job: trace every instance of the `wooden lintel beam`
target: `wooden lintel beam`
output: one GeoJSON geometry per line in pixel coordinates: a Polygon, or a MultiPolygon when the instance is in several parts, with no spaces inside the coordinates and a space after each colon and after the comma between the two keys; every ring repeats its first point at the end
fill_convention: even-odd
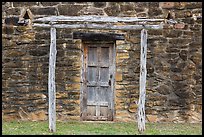
{"type": "Polygon", "coordinates": [[[64,22],[68,21],[71,22],[69,21],[84,22],[106,22],[104,23],[111,22],[141,22],[139,21],[143,22],[145,21],[148,22],[160,22],[166,20],[164,19],[150,19],[144,18],[128,17],[121,17],[105,16],[100,16],[92,15],[90,16],[52,16],[40,18],[34,20],[33,22],[64,22]]]}
{"type": "Polygon", "coordinates": [[[90,32],[86,33],[80,32],[73,32],[73,39],[77,39],[88,40],[104,40],[108,41],[121,40],[125,40],[125,36],[122,34],[106,33],[96,33],[90,32]]]}
{"type": "MultiPolygon", "coordinates": [[[[158,25],[123,25],[123,26],[108,24],[70,24],[72,25],[68,24],[54,24],[53,27],[58,28],[62,28],[79,29],[101,29],[108,30],[106,29],[111,30],[136,30],[147,29],[145,30],[154,29],[163,29],[163,25],[162,24],[158,25]]],[[[36,27],[46,27],[48,28],[52,26],[49,24],[42,24],[34,23],[33,26],[36,27]]]]}

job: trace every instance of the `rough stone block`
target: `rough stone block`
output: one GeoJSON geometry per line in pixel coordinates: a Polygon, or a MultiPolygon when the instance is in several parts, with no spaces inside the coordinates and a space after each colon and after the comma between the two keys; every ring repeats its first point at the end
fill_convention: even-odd
{"type": "Polygon", "coordinates": [[[84,9],[80,10],[79,14],[82,15],[104,15],[104,13],[102,9],[100,9],[93,7],[85,7],[87,8],[82,8],[84,9]]]}
{"type": "Polygon", "coordinates": [[[151,29],[153,30],[148,30],[148,35],[162,35],[163,30],[155,30],[151,29]]]}
{"type": "Polygon", "coordinates": [[[194,24],[195,22],[196,21],[192,18],[183,18],[182,21],[183,23],[190,24],[194,24]]]}
{"type": "Polygon", "coordinates": [[[192,42],[192,39],[188,38],[171,38],[173,39],[169,39],[169,43],[175,45],[181,45],[182,44],[183,45],[188,44],[192,42]]]}
{"type": "Polygon", "coordinates": [[[180,55],[180,59],[181,57],[185,62],[187,59],[188,55],[188,51],[186,50],[181,50],[179,54],[180,55]]]}
{"type": "Polygon", "coordinates": [[[141,39],[135,35],[134,36],[130,36],[126,38],[127,41],[133,43],[140,43],[141,39]]]}
{"type": "Polygon", "coordinates": [[[13,6],[16,7],[30,6],[34,6],[37,5],[37,2],[13,2],[13,6]]]}
{"type": "Polygon", "coordinates": [[[8,26],[4,26],[2,30],[2,33],[9,35],[14,33],[14,29],[13,25],[8,25],[10,26],[6,25],[8,26]]]}
{"type": "Polygon", "coordinates": [[[60,4],[60,2],[42,2],[40,3],[44,6],[54,6],[60,4]]]}
{"type": "Polygon", "coordinates": [[[146,115],[148,122],[157,122],[158,120],[158,119],[157,115],[146,115]]]}
{"type": "MultiPolygon", "coordinates": [[[[164,38],[165,37],[172,38],[176,37],[177,38],[181,36],[182,35],[182,31],[178,30],[164,30],[163,33],[164,38]]],[[[184,26],[185,26],[185,25],[184,24],[184,26]]],[[[178,26],[177,27],[178,29],[178,26]]]]}
{"type": "Polygon", "coordinates": [[[94,2],[94,7],[101,8],[102,8],[106,6],[106,2],[94,2]]]}
{"type": "Polygon", "coordinates": [[[57,15],[57,9],[54,7],[33,7],[30,9],[34,16],[37,15],[57,15]]]}
{"type": "Polygon", "coordinates": [[[117,53],[117,57],[115,58],[122,59],[128,59],[129,57],[129,53],[117,53]]]}
{"type": "Polygon", "coordinates": [[[80,5],[73,5],[69,4],[71,5],[58,5],[58,10],[60,15],[75,16],[79,15],[79,13],[78,12],[85,7],[86,7],[88,6],[80,5]]]}
{"type": "Polygon", "coordinates": [[[180,10],[185,8],[187,3],[188,2],[175,2],[175,7],[176,9],[180,9],[180,10]]]}
{"type": "Polygon", "coordinates": [[[174,25],[174,28],[177,29],[184,29],[185,28],[185,24],[183,23],[178,23],[174,25]]]}
{"type": "Polygon", "coordinates": [[[67,92],[56,92],[56,98],[59,99],[67,99],[68,95],[67,92]]]}
{"type": "Polygon", "coordinates": [[[198,65],[202,63],[202,54],[200,53],[195,53],[197,54],[193,54],[190,58],[196,65],[198,65]]]}
{"type": "Polygon", "coordinates": [[[117,71],[115,78],[116,81],[122,81],[124,79],[122,77],[122,73],[118,73],[117,71]]]}
{"type": "Polygon", "coordinates": [[[80,84],[78,83],[75,83],[71,84],[66,84],[66,85],[65,89],[68,90],[80,90],[80,84]]]}
{"type": "Polygon", "coordinates": [[[109,16],[115,16],[119,15],[120,11],[120,8],[118,4],[116,3],[111,2],[113,3],[109,6],[105,8],[104,9],[105,13],[109,16]]]}
{"type": "Polygon", "coordinates": [[[12,8],[8,9],[5,11],[6,15],[7,16],[11,15],[15,15],[19,16],[21,14],[20,11],[21,11],[19,7],[17,8],[12,8]]]}
{"type": "Polygon", "coordinates": [[[18,23],[19,17],[7,17],[5,20],[5,24],[10,25],[18,26],[18,23]]]}
{"type": "Polygon", "coordinates": [[[202,2],[186,2],[186,4],[185,8],[190,9],[202,8],[202,2]]]}
{"type": "Polygon", "coordinates": [[[133,11],[135,10],[135,5],[133,3],[132,5],[128,4],[122,4],[124,5],[120,5],[121,11],[130,11],[128,10],[133,11]]]}
{"type": "Polygon", "coordinates": [[[159,2],[159,7],[166,9],[174,8],[174,4],[175,6],[174,2],[159,2]]]}
{"type": "Polygon", "coordinates": [[[150,8],[148,12],[148,15],[152,18],[156,16],[162,16],[162,10],[158,8],[150,8]]]}
{"type": "Polygon", "coordinates": [[[170,86],[166,85],[162,85],[160,86],[156,89],[157,91],[158,92],[163,95],[167,95],[170,94],[171,88],[170,86]]]}
{"type": "Polygon", "coordinates": [[[190,29],[196,31],[201,31],[202,29],[202,25],[200,24],[195,24],[191,26],[190,25],[190,29]]]}

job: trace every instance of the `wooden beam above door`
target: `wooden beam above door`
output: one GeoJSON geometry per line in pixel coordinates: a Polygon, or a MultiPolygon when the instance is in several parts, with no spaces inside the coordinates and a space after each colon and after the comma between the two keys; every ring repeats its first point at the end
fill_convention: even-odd
{"type": "Polygon", "coordinates": [[[96,40],[101,40],[110,41],[121,40],[125,40],[125,38],[124,34],[107,33],[98,33],[90,32],[86,33],[82,32],[73,32],[73,39],[77,39],[88,40],[93,40],[91,41],[96,40]]]}

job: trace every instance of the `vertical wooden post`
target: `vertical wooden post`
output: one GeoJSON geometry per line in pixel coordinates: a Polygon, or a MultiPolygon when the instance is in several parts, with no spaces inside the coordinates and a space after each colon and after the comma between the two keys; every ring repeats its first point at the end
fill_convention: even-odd
{"type": "Polygon", "coordinates": [[[146,88],[145,90],[146,86],[146,72],[147,74],[146,67],[146,63],[147,47],[147,30],[143,29],[141,32],[141,45],[140,66],[140,92],[138,106],[138,131],[141,133],[143,133],[145,129],[145,100],[146,88]]]}
{"type": "Polygon", "coordinates": [[[55,91],[56,93],[55,80],[55,70],[56,56],[57,52],[56,47],[56,28],[51,27],[50,31],[51,37],[50,49],[49,62],[49,71],[48,84],[49,100],[49,128],[50,132],[56,132],[56,96],[55,91]]]}

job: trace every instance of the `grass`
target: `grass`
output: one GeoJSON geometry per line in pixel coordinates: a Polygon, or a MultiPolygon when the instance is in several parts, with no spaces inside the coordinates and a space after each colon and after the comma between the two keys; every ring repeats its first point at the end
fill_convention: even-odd
{"type": "MultiPolygon", "coordinates": [[[[137,124],[133,122],[126,122],[128,123],[122,122],[87,122],[73,121],[61,122],[57,121],[56,127],[57,127],[56,132],[54,133],[49,132],[48,127],[48,122],[46,121],[30,122],[32,121],[23,121],[17,122],[19,121],[4,122],[3,120],[2,125],[2,135],[137,135],[139,134],[137,130],[137,124]]],[[[178,124],[174,123],[146,123],[146,129],[144,134],[147,135],[202,135],[202,124],[198,124],[182,123],[178,124]]]]}

